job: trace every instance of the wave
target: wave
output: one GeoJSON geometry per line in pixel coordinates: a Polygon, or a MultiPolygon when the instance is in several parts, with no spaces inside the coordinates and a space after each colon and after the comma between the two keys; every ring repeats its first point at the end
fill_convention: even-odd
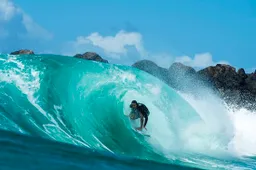
{"type": "MultiPolygon", "coordinates": [[[[212,94],[207,93],[199,99],[177,92],[156,78],[142,71],[128,66],[109,64],[55,55],[25,55],[21,56],[1,55],[0,62],[0,128],[11,131],[40,137],[107,152],[116,155],[124,155],[145,160],[153,160],[158,162],[179,164],[197,167],[209,168],[209,166],[223,168],[227,167],[226,162],[221,159],[229,160],[233,158],[228,167],[240,164],[233,161],[243,156],[256,154],[254,137],[251,137],[253,128],[245,127],[243,120],[249,119],[253,120],[255,116],[230,111],[212,94]],[[139,126],[139,120],[132,122],[126,117],[129,113],[129,103],[135,99],[147,105],[151,113],[147,127],[150,138],[143,137],[132,130],[133,126],[139,126]],[[249,145],[242,145],[244,142],[249,145]],[[240,136],[245,132],[245,136],[240,136]]],[[[252,122],[246,125],[254,126],[252,122]]]]}

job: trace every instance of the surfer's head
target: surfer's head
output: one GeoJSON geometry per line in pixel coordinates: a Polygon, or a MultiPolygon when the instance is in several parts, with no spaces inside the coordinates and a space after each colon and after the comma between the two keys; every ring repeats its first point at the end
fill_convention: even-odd
{"type": "Polygon", "coordinates": [[[138,105],[137,101],[135,100],[133,100],[130,105],[130,108],[132,108],[136,109],[138,105]]]}

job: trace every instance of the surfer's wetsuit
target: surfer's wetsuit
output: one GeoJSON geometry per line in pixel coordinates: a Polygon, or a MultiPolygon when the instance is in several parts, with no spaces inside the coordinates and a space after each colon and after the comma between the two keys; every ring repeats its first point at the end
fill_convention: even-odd
{"type": "Polygon", "coordinates": [[[146,125],[148,120],[148,116],[150,113],[146,106],[144,104],[140,103],[138,103],[138,108],[137,108],[140,113],[142,114],[145,119],[144,128],[146,125]]]}
{"type": "Polygon", "coordinates": [[[135,114],[135,118],[133,119],[136,119],[140,118],[140,113],[142,114],[145,119],[144,127],[146,126],[148,119],[148,117],[150,113],[148,109],[144,104],[140,103],[138,103],[138,107],[136,109],[132,109],[132,113],[135,114]]]}

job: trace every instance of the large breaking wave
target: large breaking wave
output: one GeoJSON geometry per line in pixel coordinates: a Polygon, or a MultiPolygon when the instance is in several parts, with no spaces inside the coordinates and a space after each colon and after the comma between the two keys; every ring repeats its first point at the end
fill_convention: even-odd
{"type": "MultiPolygon", "coordinates": [[[[101,63],[62,56],[52,55],[14,56],[1,54],[0,63],[0,128],[7,130],[41,137],[82,146],[92,149],[100,150],[120,155],[124,155],[149,160],[207,168],[211,167],[228,168],[240,165],[236,160],[245,156],[253,156],[256,152],[256,138],[253,132],[256,115],[244,109],[234,113],[228,110],[213,94],[205,92],[205,96],[201,96],[199,99],[177,92],[156,78],[144,72],[128,66],[101,63]],[[135,99],[147,105],[151,113],[147,127],[150,137],[143,137],[132,130],[132,123],[127,117],[129,110],[129,103],[135,99]]],[[[134,123],[139,125],[139,120],[134,123]]]]}

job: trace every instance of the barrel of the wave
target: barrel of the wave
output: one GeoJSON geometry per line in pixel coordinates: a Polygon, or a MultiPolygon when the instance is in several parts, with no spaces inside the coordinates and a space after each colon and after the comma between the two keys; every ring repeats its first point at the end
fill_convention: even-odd
{"type": "Polygon", "coordinates": [[[128,92],[134,89],[138,91],[138,87],[134,85],[134,74],[129,67],[125,67],[99,63],[88,61],[74,60],[74,64],[68,64],[66,68],[55,74],[51,81],[53,85],[60,88],[56,88],[56,93],[60,95],[59,99],[61,104],[64,119],[72,127],[73,133],[84,141],[89,147],[117,154],[124,154],[128,156],[132,156],[139,157],[143,159],[153,159],[158,158],[165,159],[159,155],[159,153],[155,152],[144,138],[135,134],[128,119],[124,114],[124,107],[130,104],[124,99],[128,92]],[[62,82],[66,80],[66,84],[62,82]]]}

